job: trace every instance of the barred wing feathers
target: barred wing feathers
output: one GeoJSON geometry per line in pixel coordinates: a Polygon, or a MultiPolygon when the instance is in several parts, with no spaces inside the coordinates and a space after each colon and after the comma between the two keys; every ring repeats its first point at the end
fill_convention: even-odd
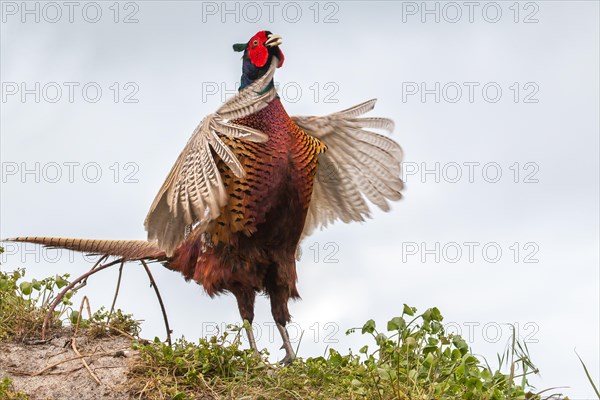
{"type": "Polygon", "coordinates": [[[319,156],[319,169],[315,178],[312,197],[302,237],[310,235],[316,228],[324,227],[338,219],[346,223],[354,221],[362,221],[371,215],[366,199],[385,211],[389,210],[388,202],[401,199],[401,192],[403,185],[400,175],[402,149],[396,142],[385,136],[373,132],[367,129],[380,129],[390,132],[394,129],[393,121],[386,118],[360,118],[361,115],[373,109],[377,100],[373,99],[345,110],[321,117],[292,117],[296,124],[308,134],[318,138],[327,145],[328,150],[319,156]]]}
{"type": "Polygon", "coordinates": [[[245,177],[245,171],[231,148],[221,140],[220,136],[226,136],[239,140],[262,143],[268,140],[268,136],[261,131],[231,122],[231,120],[250,115],[266,107],[278,95],[271,83],[278,60],[274,56],[269,69],[264,75],[226,102],[215,113],[205,117],[195,130],[175,163],[151,206],[145,221],[149,241],[158,241],[158,247],[163,250],[170,256],[185,237],[186,227],[194,224],[196,229],[205,229],[209,222],[215,219],[220,215],[222,208],[227,202],[227,196],[221,175],[214,157],[213,152],[228,166],[237,177],[245,177]]]}

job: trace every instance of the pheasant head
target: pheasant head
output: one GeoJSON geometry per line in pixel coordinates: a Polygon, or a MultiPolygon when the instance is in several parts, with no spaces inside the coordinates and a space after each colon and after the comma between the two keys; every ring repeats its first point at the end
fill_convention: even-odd
{"type": "Polygon", "coordinates": [[[284,61],[284,56],[279,46],[282,42],[281,36],[273,34],[269,31],[259,31],[246,43],[233,44],[234,51],[240,52],[244,52],[243,56],[242,75],[240,89],[244,88],[267,72],[273,56],[277,57],[278,61],[278,68],[282,66],[284,61]]]}

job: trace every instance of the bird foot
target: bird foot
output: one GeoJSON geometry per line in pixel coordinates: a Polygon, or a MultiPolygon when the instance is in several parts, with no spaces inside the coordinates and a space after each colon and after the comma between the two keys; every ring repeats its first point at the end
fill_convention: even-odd
{"type": "Polygon", "coordinates": [[[285,349],[286,355],[280,362],[281,365],[289,365],[293,362],[296,357],[290,341],[288,333],[285,327],[277,322],[277,326],[281,335],[283,342],[282,349],[285,349]]]}
{"type": "Polygon", "coordinates": [[[282,366],[288,366],[292,364],[295,359],[295,355],[290,354],[286,354],[286,356],[278,363],[282,366]]]}

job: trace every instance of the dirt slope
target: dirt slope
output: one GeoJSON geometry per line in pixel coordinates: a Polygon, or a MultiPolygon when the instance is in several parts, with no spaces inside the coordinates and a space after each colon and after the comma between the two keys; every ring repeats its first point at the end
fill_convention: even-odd
{"type": "Polygon", "coordinates": [[[120,400],[132,398],[125,392],[124,384],[130,363],[136,354],[130,347],[131,340],[121,336],[99,339],[91,339],[82,335],[76,339],[76,347],[100,382],[100,385],[95,380],[72,348],[70,337],[70,333],[65,332],[44,343],[14,343],[4,342],[0,343],[0,378],[8,377],[12,380],[15,390],[24,392],[29,395],[31,400],[86,400],[99,399],[120,400]],[[70,360],[50,368],[47,367],[66,360],[70,360]]]}

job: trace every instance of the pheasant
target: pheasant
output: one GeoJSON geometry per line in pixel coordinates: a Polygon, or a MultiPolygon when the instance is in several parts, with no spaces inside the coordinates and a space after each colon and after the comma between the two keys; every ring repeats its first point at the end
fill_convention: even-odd
{"type": "MultiPolygon", "coordinates": [[[[284,64],[281,36],[260,30],[246,43],[234,44],[234,51],[243,52],[241,85],[237,94],[201,121],[176,161],[151,206],[145,222],[149,240],[92,240],[37,237],[20,237],[7,240],[33,243],[94,254],[118,256],[125,260],[144,260],[159,261],[166,267],[201,285],[211,297],[228,291],[235,296],[241,318],[251,324],[254,318],[255,295],[263,291],[270,299],[272,315],[281,335],[286,354],[282,362],[289,364],[295,357],[286,328],[290,318],[287,300],[300,298],[297,288],[296,255],[301,240],[317,229],[339,220],[344,222],[363,221],[371,213],[367,200],[387,212],[391,201],[400,200],[403,183],[400,178],[401,146],[387,137],[368,130],[370,128],[392,131],[395,123],[387,118],[365,118],[360,116],[374,108],[375,99],[323,117],[288,116],[273,83],[274,71],[284,64]]],[[[250,347],[257,352],[257,345],[251,328],[246,330],[250,347]]]]}

